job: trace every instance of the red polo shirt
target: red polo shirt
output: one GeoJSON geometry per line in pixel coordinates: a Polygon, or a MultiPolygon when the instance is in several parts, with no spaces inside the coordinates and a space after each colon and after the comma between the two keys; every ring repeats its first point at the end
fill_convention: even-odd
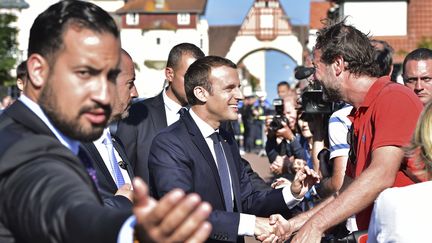
{"type": "MultiPolygon", "coordinates": [[[[347,165],[346,174],[354,178],[358,177],[371,163],[371,156],[374,149],[384,146],[396,146],[401,147],[408,144],[414,131],[419,116],[423,108],[422,104],[412,91],[402,85],[390,81],[388,77],[381,77],[375,81],[368,91],[363,102],[357,109],[353,109],[349,117],[354,126],[354,137],[357,138],[356,155],[357,159],[355,164],[350,161],[347,165]]],[[[356,215],[357,222],[359,230],[367,230],[373,205],[371,205],[356,215]]],[[[412,181],[400,170],[393,185],[397,187],[412,184],[412,181]]]]}

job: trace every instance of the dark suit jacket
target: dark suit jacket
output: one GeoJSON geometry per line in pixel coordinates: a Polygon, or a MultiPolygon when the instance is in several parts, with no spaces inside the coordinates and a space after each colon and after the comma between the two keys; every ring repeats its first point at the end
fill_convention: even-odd
{"type": "Polygon", "coordinates": [[[149,183],[148,160],[149,152],[152,141],[158,132],[167,126],[164,102],[162,92],[159,95],[133,104],[129,111],[129,116],[120,122],[118,128],[117,135],[123,143],[126,149],[126,153],[134,168],[135,176],[141,177],[145,182],[149,183]]]}
{"type": "MultiPolygon", "coordinates": [[[[132,202],[126,198],[122,196],[114,196],[114,195],[118,189],[117,186],[96,147],[93,143],[83,143],[83,147],[84,147],[91,158],[95,169],[98,181],[98,189],[101,196],[106,206],[118,208],[132,208],[132,202]]],[[[126,155],[123,147],[117,142],[118,140],[113,137],[112,138],[113,145],[116,150],[121,158],[130,178],[133,179],[134,174],[131,167],[128,159],[126,155]]]]}
{"type": "Polygon", "coordinates": [[[35,114],[18,100],[0,116],[0,189],[0,207],[2,211],[0,215],[0,242],[116,242],[117,235],[122,224],[131,214],[130,210],[118,210],[105,208],[92,181],[79,159],[68,149],[57,140],[49,129],[35,114]]]}
{"type": "Polygon", "coordinates": [[[235,213],[226,212],[221,185],[216,164],[205,140],[189,113],[187,111],[177,122],[163,130],[154,138],[149,158],[150,180],[150,186],[154,196],[158,199],[174,188],[180,188],[188,192],[195,192],[212,205],[213,211],[209,219],[214,227],[209,241],[229,241],[233,242],[240,240],[237,236],[240,215],[238,213],[243,212],[260,216],[268,216],[274,213],[286,211],[287,207],[282,196],[281,190],[262,191],[255,189],[241,159],[236,141],[232,135],[221,128],[219,133],[225,141],[223,144],[227,159],[231,176],[235,207],[235,213]]]}

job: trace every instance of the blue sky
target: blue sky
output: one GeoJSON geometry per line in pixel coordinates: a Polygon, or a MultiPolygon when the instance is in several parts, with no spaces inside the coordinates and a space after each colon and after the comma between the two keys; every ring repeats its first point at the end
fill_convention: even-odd
{"type": "MultiPolygon", "coordinates": [[[[255,0],[208,0],[205,17],[209,23],[209,25],[240,25],[255,0]]],[[[275,51],[266,51],[266,64],[267,80],[266,87],[267,97],[270,101],[276,97],[276,86],[278,82],[283,80],[290,81],[293,75],[292,72],[296,65],[290,58],[283,54],[275,51]]],[[[310,0],[280,0],[285,12],[291,20],[291,23],[295,25],[308,25],[309,21],[309,10],[310,0]]]]}

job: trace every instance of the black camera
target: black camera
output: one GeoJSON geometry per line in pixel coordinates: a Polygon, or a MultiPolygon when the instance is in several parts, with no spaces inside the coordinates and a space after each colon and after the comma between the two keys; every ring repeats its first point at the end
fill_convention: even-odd
{"type": "Polygon", "coordinates": [[[288,123],[288,119],[285,117],[284,112],[284,103],[282,99],[274,99],[273,101],[273,105],[275,110],[275,114],[272,120],[269,125],[269,130],[273,132],[275,132],[280,129],[283,128],[282,122],[288,123]]]}
{"type": "MultiPolygon", "coordinates": [[[[335,106],[333,102],[324,101],[322,88],[320,84],[314,80],[309,86],[305,88],[301,96],[301,105],[305,114],[331,114],[335,110],[334,107],[335,106]]],[[[311,67],[300,67],[296,69],[295,75],[296,79],[306,79],[315,73],[315,68],[311,67]]]]}

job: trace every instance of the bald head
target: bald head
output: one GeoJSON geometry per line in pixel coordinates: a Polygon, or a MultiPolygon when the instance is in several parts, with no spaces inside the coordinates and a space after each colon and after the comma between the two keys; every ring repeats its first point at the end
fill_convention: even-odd
{"type": "Polygon", "coordinates": [[[123,49],[121,51],[121,55],[120,72],[116,80],[116,95],[113,104],[112,114],[111,121],[120,119],[124,118],[128,116],[129,112],[128,112],[132,98],[138,97],[138,93],[134,84],[135,78],[135,67],[132,59],[130,55],[123,49]]]}

